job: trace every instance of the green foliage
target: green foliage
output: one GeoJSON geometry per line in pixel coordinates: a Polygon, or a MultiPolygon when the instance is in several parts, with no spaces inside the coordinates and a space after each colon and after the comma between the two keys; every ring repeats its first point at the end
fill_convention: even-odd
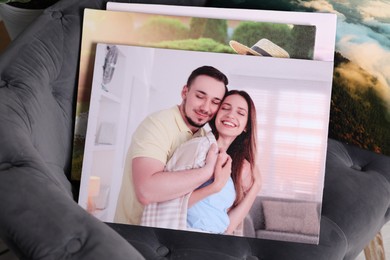
{"type": "Polygon", "coordinates": [[[227,21],[222,19],[207,19],[206,25],[202,37],[205,38],[210,38],[218,42],[222,43],[226,43],[227,41],[227,30],[228,26],[227,25],[227,21]]]}
{"type": "Polygon", "coordinates": [[[288,25],[284,24],[280,24],[257,22],[247,21],[239,24],[235,30],[232,36],[232,40],[235,40],[249,47],[253,46],[258,41],[263,38],[266,38],[278,45],[284,49],[289,53],[293,52],[293,48],[291,45],[292,40],[291,29],[288,25]]]}
{"type": "Polygon", "coordinates": [[[243,22],[238,25],[233,34],[232,39],[237,41],[249,47],[253,46],[258,41],[263,38],[267,38],[287,51],[290,55],[290,57],[302,59],[312,59],[314,50],[315,38],[315,26],[304,26],[296,25],[292,27],[286,24],[280,24],[266,23],[247,21],[249,22],[243,22]]]}
{"type": "Polygon", "coordinates": [[[362,88],[356,88],[352,83],[347,80],[337,71],[337,67],[350,63],[350,62],[339,54],[335,55],[335,63],[336,67],[333,80],[329,130],[329,137],[359,146],[359,147],[388,155],[390,155],[390,136],[388,135],[389,117],[389,113],[384,102],[376,88],[378,83],[377,79],[361,69],[357,72],[362,77],[366,78],[369,85],[362,88]]]}
{"type": "Polygon", "coordinates": [[[190,21],[190,27],[189,38],[194,39],[201,38],[205,29],[207,18],[202,18],[193,17],[190,21]]]}
{"type": "Polygon", "coordinates": [[[136,30],[135,34],[139,43],[154,43],[163,41],[174,40],[178,40],[187,38],[189,33],[189,28],[187,27],[177,19],[170,18],[157,16],[152,18],[136,30]]]}
{"type": "Polygon", "coordinates": [[[212,39],[206,38],[201,38],[197,39],[191,39],[172,41],[168,41],[155,44],[151,47],[153,47],[172,49],[187,50],[198,51],[214,52],[223,53],[234,53],[234,51],[228,46],[217,42],[212,39]]]}
{"type": "Polygon", "coordinates": [[[311,59],[313,58],[315,39],[315,34],[316,30],[315,26],[310,26],[294,25],[294,26],[291,32],[292,39],[290,47],[292,51],[290,52],[290,56],[295,58],[304,59],[311,59]]]}
{"type": "Polygon", "coordinates": [[[198,38],[209,38],[221,43],[227,43],[227,30],[228,28],[227,21],[222,19],[197,18],[192,18],[190,22],[190,29],[189,38],[197,39],[198,38]]]}

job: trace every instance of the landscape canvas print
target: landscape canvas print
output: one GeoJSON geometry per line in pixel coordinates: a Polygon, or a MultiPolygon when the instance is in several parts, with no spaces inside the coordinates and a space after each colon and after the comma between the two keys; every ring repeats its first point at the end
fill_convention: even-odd
{"type": "Polygon", "coordinates": [[[329,130],[329,137],[386,155],[390,155],[390,137],[389,133],[390,121],[390,2],[383,0],[350,0],[340,1],[334,0],[286,1],[282,0],[270,1],[257,1],[253,0],[239,1],[232,1],[215,0],[207,2],[209,6],[220,6],[234,8],[248,8],[268,10],[314,12],[325,12],[337,14],[337,24],[335,50],[335,64],[331,112],[329,130]]]}
{"type": "MultiPolygon", "coordinates": [[[[211,66],[223,72],[229,80],[228,89],[245,91],[253,101],[256,110],[257,164],[261,177],[261,187],[252,203],[252,208],[232,235],[314,244],[318,243],[319,235],[329,118],[329,111],[332,86],[333,62],[285,58],[261,57],[246,55],[178,50],[103,43],[97,45],[94,67],[90,107],[83,164],[82,169],[79,204],[102,221],[114,222],[116,213],[120,205],[118,201],[122,185],[129,180],[126,166],[133,136],[137,128],[147,116],[158,111],[179,105],[182,101],[181,92],[190,74],[194,69],[204,66],[211,66]]],[[[223,235],[225,233],[193,229],[186,226],[178,229],[189,231],[210,233],[223,235]]],[[[192,207],[184,203],[184,212],[192,207]]],[[[208,132],[211,128],[206,124],[205,128],[208,132]]],[[[119,222],[127,225],[133,223],[119,222]]]]}
{"type": "Polygon", "coordinates": [[[88,117],[96,43],[101,42],[116,44],[130,44],[160,48],[183,49],[196,51],[217,52],[237,54],[230,44],[232,40],[238,45],[251,49],[259,41],[265,39],[278,45],[287,52],[290,58],[311,59],[333,61],[335,29],[335,16],[331,14],[315,14],[287,12],[266,12],[258,10],[250,16],[245,12],[237,11],[224,14],[226,18],[208,18],[200,15],[208,9],[170,6],[138,5],[132,3],[130,8],[138,8],[138,12],[110,11],[85,9],[81,46],[75,129],[72,162],[72,180],[80,180],[84,151],[86,128],[88,117]],[[140,13],[140,9],[151,12],[140,13]],[[170,13],[172,15],[164,15],[160,12],[170,13]],[[252,34],[255,29],[256,34],[252,34]]]}

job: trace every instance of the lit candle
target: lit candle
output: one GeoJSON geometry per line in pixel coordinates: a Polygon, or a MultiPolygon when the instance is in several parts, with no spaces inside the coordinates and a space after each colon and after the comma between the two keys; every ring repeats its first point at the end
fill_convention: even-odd
{"type": "Polygon", "coordinates": [[[89,183],[89,189],[88,196],[91,197],[97,197],[99,195],[100,189],[100,177],[96,176],[90,176],[89,183]]]}
{"type": "Polygon", "coordinates": [[[96,208],[95,202],[95,198],[99,195],[100,191],[100,177],[96,176],[90,176],[89,180],[88,195],[87,207],[87,211],[93,214],[95,212],[96,208]]]}

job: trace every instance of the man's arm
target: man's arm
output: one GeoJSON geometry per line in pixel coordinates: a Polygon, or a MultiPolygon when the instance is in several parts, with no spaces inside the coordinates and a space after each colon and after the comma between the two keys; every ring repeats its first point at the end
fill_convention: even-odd
{"type": "Polygon", "coordinates": [[[165,165],[158,160],[146,157],[137,157],[132,160],[132,170],[134,186],[136,195],[139,201],[144,205],[155,202],[159,202],[173,199],[184,195],[194,190],[206,181],[212,177],[218,156],[217,151],[217,147],[214,143],[210,148],[206,158],[206,165],[202,168],[171,172],[163,172],[165,165]]]}

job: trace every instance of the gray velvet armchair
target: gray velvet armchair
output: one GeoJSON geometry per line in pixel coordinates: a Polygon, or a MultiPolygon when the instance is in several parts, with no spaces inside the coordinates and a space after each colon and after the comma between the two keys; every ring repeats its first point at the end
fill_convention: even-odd
{"type": "MultiPolygon", "coordinates": [[[[206,234],[104,223],[100,222],[76,204],[77,186],[70,181],[70,170],[74,119],[83,8],[105,9],[105,0],[63,0],[50,8],[19,36],[0,57],[0,237],[20,259],[214,259],[314,259],[321,260],[354,259],[374,237],[389,218],[390,192],[390,158],[329,139],[321,222],[320,243],[316,245],[269,240],[258,238],[241,238],[226,236],[216,236],[206,234]]],[[[136,2],[189,5],[205,5],[206,1],[165,0],[145,0],[136,2]]]]}

